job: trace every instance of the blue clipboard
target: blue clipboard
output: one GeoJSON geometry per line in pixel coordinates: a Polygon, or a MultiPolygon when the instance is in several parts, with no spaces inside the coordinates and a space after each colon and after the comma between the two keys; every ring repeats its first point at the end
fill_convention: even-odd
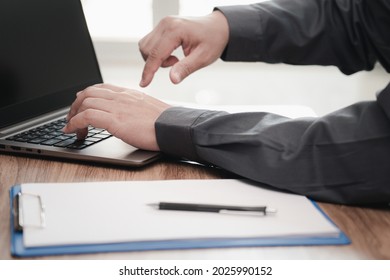
{"type": "MultiPolygon", "coordinates": [[[[287,238],[283,237],[267,238],[259,238],[199,239],[173,240],[150,241],[101,244],[75,245],[39,247],[32,247],[28,248],[24,246],[23,239],[23,232],[16,230],[14,221],[15,215],[14,210],[14,199],[21,190],[21,185],[17,185],[10,188],[10,219],[11,241],[11,255],[17,257],[27,257],[57,255],[79,254],[110,252],[123,252],[136,251],[159,250],[193,249],[212,248],[243,247],[274,246],[302,246],[313,245],[317,246],[322,245],[347,245],[351,243],[349,239],[344,233],[340,231],[339,235],[334,237],[301,237],[287,238]]],[[[332,222],[328,216],[321,210],[315,202],[312,202],[316,207],[326,218],[332,222]]]]}

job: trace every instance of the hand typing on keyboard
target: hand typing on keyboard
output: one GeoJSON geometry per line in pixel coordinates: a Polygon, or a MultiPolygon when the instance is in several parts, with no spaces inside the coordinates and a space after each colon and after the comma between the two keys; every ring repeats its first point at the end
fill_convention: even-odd
{"type": "Polygon", "coordinates": [[[100,84],[89,87],[78,93],[76,99],[72,105],[67,117],[67,123],[63,130],[64,133],[76,133],[78,139],[84,139],[88,134],[88,127],[91,126],[98,128],[106,129],[109,133],[129,144],[142,149],[148,150],[159,151],[156,138],[154,124],[157,119],[163,111],[171,106],[152,97],[138,91],[124,88],[107,84],[100,84]]]}
{"type": "Polygon", "coordinates": [[[7,138],[7,140],[19,142],[23,142],[48,146],[52,146],[65,148],[72,149],[82,149],[99,142],[113,136],[104,129],[99,129],[89,126],[87,136],[81,140],[81,138],[79,141],[74,133],[70,134],[66,134],[62,132],[62,128],[66,125],[66,119],[64,118],[42,125],[21,133],[12,136],[7,138]]]}

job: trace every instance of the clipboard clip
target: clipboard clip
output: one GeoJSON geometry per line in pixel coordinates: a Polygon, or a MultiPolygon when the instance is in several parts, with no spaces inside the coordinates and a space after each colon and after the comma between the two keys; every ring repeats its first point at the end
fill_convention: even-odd
{"type": "Polygon", "coordinates": [[[13,203],[13,223],[15,231],[23,231],[24,228],[36,228],[40,229],[45,228],[46,224],[45,217],[45,208],[41,196],[36,194],[26,193],[19,192],[14,198],[13,203]],[[37,201],[38,208],[39,214],[39,221],[32,223],[26,223],[25,216],[23,210],[23,200],[28,197],[37,201]]]}

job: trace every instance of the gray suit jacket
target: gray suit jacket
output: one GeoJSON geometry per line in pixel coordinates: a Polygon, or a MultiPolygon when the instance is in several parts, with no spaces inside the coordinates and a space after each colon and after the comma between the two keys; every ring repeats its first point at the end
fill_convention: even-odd
{"type": "MultiPolygon", "coordinates": [[[[357,103],[322,117],[293,119],[265,112],[232,114],[224,112],[175,107],[167,110],[160,116],[155,125],[158,143],[161,150],[168,155],[197,161],[222,168],[240,175],[276,188],[304,195],[319,201],[357,205],[390,204],[390,84],[378,94],[376,101],[357,103]]],[[[335,65],[348,74],[365,69],[372,69],[377,60],[390,72],[390,0],[278,0],[245,6],[219,7],[228,19],[231,37],[221,59],[235,61],[262,61],[273,63],[335,65]]]]}

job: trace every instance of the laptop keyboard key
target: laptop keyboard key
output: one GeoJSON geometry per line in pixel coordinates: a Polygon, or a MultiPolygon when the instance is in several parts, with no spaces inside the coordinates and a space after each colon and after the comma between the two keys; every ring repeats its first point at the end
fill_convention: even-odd
{"type": "Polygon", "coordinates": [[[65,140],[57,143],[53,145],[56,147],[66,147],[74,143],[74,142],[78,140],[76,140],[72,138],[65,140]]]}
{"type": "Polygon", "coordinates": [[[67,135],[63,134],[65,135],[61,135],[54,138],[57,139],[61,141],[66,140],[73,137],[74,136],[67,135]]]}
{"type": "Polygon", "coordinates": [[[76,141],[72,144],[68,146],[67,147],[67,148],[76,149],[82,149],[93,144],[94,144],[94,142],[83,140],[85,141],[81,140],[78,140],[76,141]]]}
{"type": "Polygon", "coordinates": [[[47,140],[48,139],[40,138],[35,138],[27,142],[30,143],[35,144],[39,144],[47,140]]]}
{"type": "Polygon", "coordinates": [[[45,145],[52,146],[57,143],[61,141],[62,140],[60,140],[53,138],[54,139],[50,139],[45,141],[39,144],[45,145]]]}

